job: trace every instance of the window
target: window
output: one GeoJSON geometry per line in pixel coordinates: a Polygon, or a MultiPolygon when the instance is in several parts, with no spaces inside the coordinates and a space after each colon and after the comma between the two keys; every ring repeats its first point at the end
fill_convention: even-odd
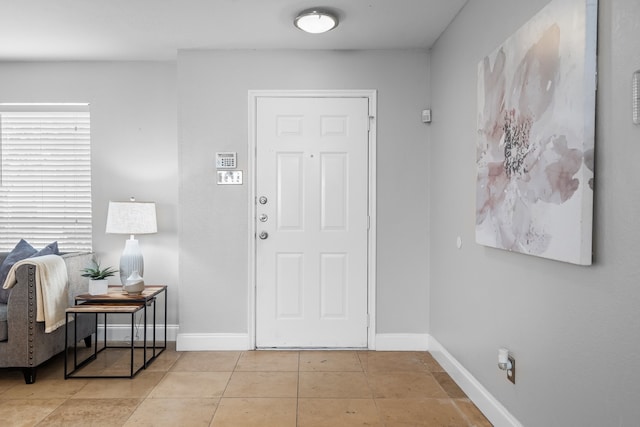
{"type": "Polygon", "coordinates": [[[40,248],[56,240],[61,252],[92,250],[90,140],[90,116],[87,104],[0,104],[0,251],[10,251],[20,239],[24,238],[36,248],[40,248]]]}

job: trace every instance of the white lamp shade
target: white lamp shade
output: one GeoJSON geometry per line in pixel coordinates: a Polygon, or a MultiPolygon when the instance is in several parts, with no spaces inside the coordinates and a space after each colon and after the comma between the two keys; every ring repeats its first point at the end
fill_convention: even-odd
{"type": "Polygon", "coordinates": [[[132,235],[139,234],[149,234],[157,232],[156,207],[154,202],[140,202],[136,201],[120,202],[114,202],[110,201],[109,203],[106,227],[106,233],[115,234],[128,234],[132,235]]]}

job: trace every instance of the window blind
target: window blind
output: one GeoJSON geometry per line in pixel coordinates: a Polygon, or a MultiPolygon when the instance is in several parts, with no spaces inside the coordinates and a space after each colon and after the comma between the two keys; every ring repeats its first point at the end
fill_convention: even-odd
{"type": "Polygon", "coordinates": [[[24,237],[35,248],[39,249],[56,240],[61,252],[78,251],[90,251],[92,247],[90,134],[90,115],[87,106],[48,106],[44,105],[12,106],[0,106],[0,131],[1,135],[0,154],[0,251],[10,251],[20,239],[24,237]]]}

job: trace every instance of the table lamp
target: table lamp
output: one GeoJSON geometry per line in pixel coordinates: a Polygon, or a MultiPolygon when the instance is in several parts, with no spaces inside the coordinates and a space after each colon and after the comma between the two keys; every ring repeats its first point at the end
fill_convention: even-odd
{"type": "Polygon", "coordinates": [[[130,238],[126,242],[125,247],[120,259],[120,263],[119,267],[121,284],[125,286],[127,278],[135,271],[138,271],[140,276],[144,276],[144,266],[143,257],[138,242],[135,238],[135,234],[149,234],[157,232],[156,209],[154,202],[141,202],[135,201],[135,197],[131,197],[130,201],[124,202],[109,202],[106,229],[106,233],[113,234],[129,234],[130,238]]]}

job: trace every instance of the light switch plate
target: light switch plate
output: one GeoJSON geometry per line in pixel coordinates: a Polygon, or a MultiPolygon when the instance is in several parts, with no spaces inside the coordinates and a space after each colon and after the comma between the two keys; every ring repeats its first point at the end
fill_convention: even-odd
{"type": "Polygon", "coordinates": [[[632,82],[632,103],[633,119],[633,123],[640,126],[640,69],[639,71],[634,72],[632,82]]]}
{"type": "Polygon", "coordinates": [[[431,123],[431,109],[426,109],[422,111],[422,115],[421,115],[423,124],[424,123],[431,123]]]}
{"type": "Polygon", "coordinates": [[[243,172],[240,170],[235,170],[231,171],[217,171],[217,185],[242,185],[243,181],[243,172]]]}

